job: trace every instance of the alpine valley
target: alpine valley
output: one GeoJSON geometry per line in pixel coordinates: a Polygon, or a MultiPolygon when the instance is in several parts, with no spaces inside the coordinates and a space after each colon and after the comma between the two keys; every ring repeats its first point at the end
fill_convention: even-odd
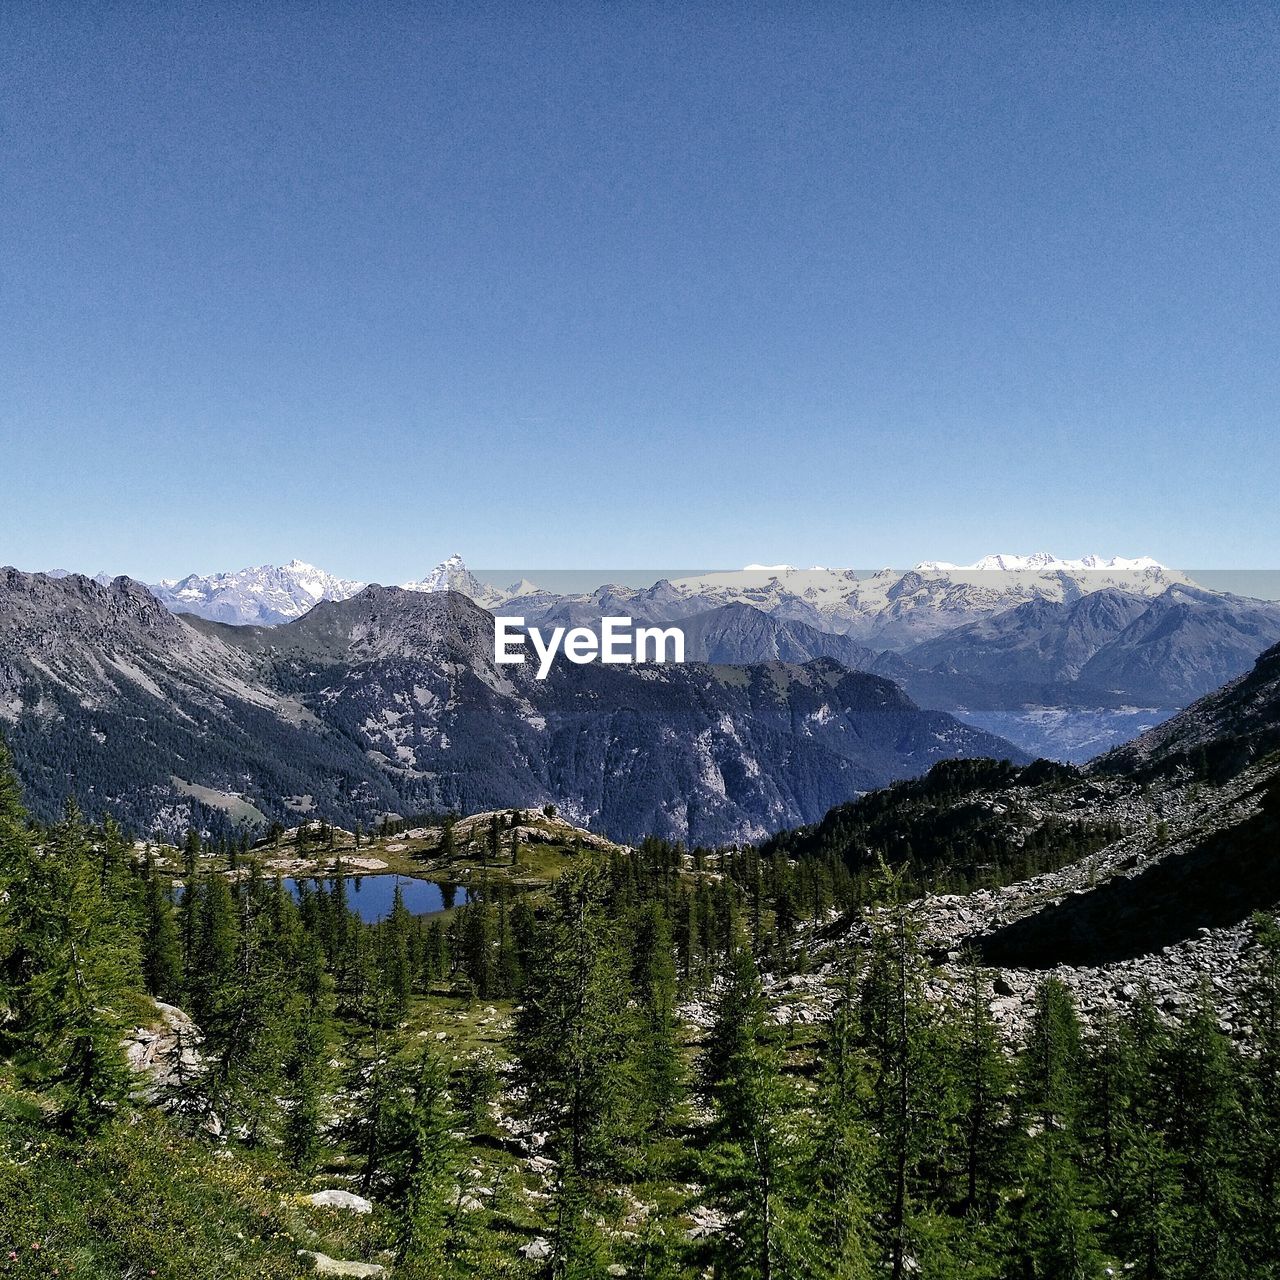
{"type": "Polygon", "coordinates": [[[5,570],[0,578],[0,728],[14,746],[32,806],[49,817],[70,791],[91,815],[110,811],[143,829],[171,836],[193,825],[212,830],[313,817],[349,824],[391,815],[553,803],[578,824],[623,840],[651,833],[701,844],[754,838],[821,817],[831,806],[955,756],[1082,761],[1153,728],[1193,700],[1245,671],[1280,635],[1280,604],[1207,590],[1148,558],[1063,560],[1042,554],[874,573],[778,566],[661,580],[648,587],[608,585],[577,595],[546,591],[524,580],[502,590],[478,580],[457,555],[399,589],[342,579],[301,561],[142,586],[130,579],[5,570]],[[556,663],[548,681],[493,661],[493,613],[522,616],[530,626],[595,625],[606,614],[683,628],[685,666],[605,667],[556,663]]]}

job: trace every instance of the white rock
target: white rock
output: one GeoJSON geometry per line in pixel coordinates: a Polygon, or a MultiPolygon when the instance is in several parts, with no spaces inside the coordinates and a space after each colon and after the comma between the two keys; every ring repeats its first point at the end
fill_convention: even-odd
{"type": "Polygon", "coordinates": [[[317,1274],[338,1277],[347,1277],[353,1280],[374,1280],[387,1274],[386,1268],[379,1264],[334,1259],[322,1253],[306,1250],[298,1250],[298,1257],[311,1262],[313,1269],[317,1274]]]}
{"type": "Polygon", "coordinates": [[[313,1193],[306,1197],[309,1202],[316,1207],[342,1209],[359,1214],[370,1214],[374,1208],[371,1201],[351,1192],[339,1189],[328,1189],[313,1193]]]}

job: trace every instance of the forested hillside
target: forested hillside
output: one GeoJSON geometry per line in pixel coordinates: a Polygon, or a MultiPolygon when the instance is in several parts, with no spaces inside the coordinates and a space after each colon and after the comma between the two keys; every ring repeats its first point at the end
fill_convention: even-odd
{"type": "MultiPolygon", "coordinates": [[[[73,807],[51,828],[30,825],[6,761],[0,776],[0,968],[5,1006],[0,1073],[0,1243],[10,1274],[36,1276],[447,1276],[804,1278],[835,1277],[1262,1277],[1280,1274],[1276,1173],[1280,1166],[1280,935],[1273,917],[1258,916],[1245,951],[1248,1036],[1224,1032],[1209,985],[1174,1019],[1140,989],[1121,1009],[1082,1022],[1067,986],[1051,975],[1029,1001],[1024,1033],[1011,1038],[991,1014],[992,975],[963,957],[940,986],[899,881],[835,854],[834,847],[694,850],[652,839],[631,850],[567,843],[515,868],[500,814],[484,830],[449,826],[437,852],[469,886],[467,904],[433,917],[411,917],[399,896],[386,920],[366,925],[351,908],[341,876],[294,896],[260,869],[268,849],[204,848],[194,832],[181,852],[133,846],[113,824],[90,829],[73,807]],[[868,907],[866,942],[831,941],[831,923],[868,907]]],[[[875,797],[845,826],[890,858],[875,797]]],[[[961,781],[944,770],[912,793],[942,806],[961,781]]],[[[331,833],[310,856],[338,873],[344,846],[331,833]]],[[[1026,771],[971,765],[987,786],[1026,771]]],[[[404,847],[390,831],[376,849],[404,847]]]]}

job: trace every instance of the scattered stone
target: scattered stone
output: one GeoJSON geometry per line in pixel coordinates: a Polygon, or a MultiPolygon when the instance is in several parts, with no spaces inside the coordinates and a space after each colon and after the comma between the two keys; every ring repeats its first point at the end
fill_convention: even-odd
{"type": "Polygon", "coordinates": [[[155,1002],[160,1022],[149,1027],[138,1027],[128,1034],[124,1041],[126,1060],[131,1070],[147,1078],[137,1093],[145,1100],[152,1101],[168,1090],[190,1081],[203,1072],[204,1064],[200,1052],[203,1036],[199,1028],[186,1012],[179,1008],[162,1002],[155,1002]]]}
{"type": "Polygon", "coordinates": [[[727,1225],[728,1219],[724,1213],[707,1205],[695,1205],[689,1215],[694,1225],[687,1231],[689,1240],[698,1240],[722,1233],[727,1225]]]}
{"type": "Polygon", "coordinates": [[[310,1194],[305,1198],[316,1207],[340,1209],[359,1214],[370,1214],[373,1210],[373,1203],[365,1198],[348,1191],[337,1189],[327,1189],[310,1194]]]}
{"type": "Polygon", "coordinates": [[[322,1253],[308,1250],[298,1250],[298,1257],[311,1263],[315,1274],[338,1277],[347,1277],[351,1280],[374,1280],[387,1274],[386,1268],[380,1264],[334,1259],[322,1253]]]}

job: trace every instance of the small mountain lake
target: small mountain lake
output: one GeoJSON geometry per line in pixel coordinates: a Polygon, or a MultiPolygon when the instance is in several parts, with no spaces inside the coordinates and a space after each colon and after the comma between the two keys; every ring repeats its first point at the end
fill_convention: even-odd
{"type": "MultiPolygon", "coordinates": [[[[347,904],[367,924],[385,919],[391,913],[396,885],[400,886],[406,908],[415,916],[429,915],[467,903],[468,897],[465,888],[452,884],[445,884],[394,874],[372,874],[343,877],[347,904]]],[[[313,893],[321,888],[331,893],[335,884],[332,878],[285,878],[284,885],[296,900],[300,895],[300,884],[313,893]]]]}

